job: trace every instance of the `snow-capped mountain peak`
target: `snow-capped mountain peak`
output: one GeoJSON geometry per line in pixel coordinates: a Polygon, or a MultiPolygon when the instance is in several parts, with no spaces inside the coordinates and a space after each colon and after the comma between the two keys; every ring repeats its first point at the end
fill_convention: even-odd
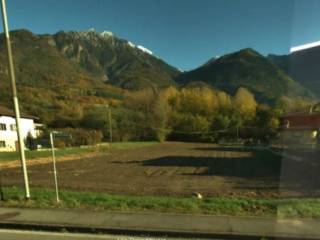
{"type": "Polygon", "coordinates": [[[136,45],[133,43],[129,41],[127,43],[130,47],[138,49],[141,51],[150,55],[154,55],[152,51],[141,45],[136,45]]]}
{"type": "Polygon", "coordinates": [[[129,41],[128,40],[128,45],[133,48],[137,47],[136,46],[136,45],[129,41]]]}
{"type": "MultiPolygon", "coordinates": [[[[105,31],[99,32],[94,29],[95,28],[90,28],[90,29],[83,31],[75,31],[67,32],[72,36],[77,39],[84,39],[93,43],[97,45],[101,39],[102,41],[106,40],[108,41],[111,40],[114,42],[114,40],[120,40],[113,32],[109,31],[105,31]]],[[[155,56],[153,52],[147,48],[141,45],[137,45],[130,41],[126,41],[127,45],[144,53],[147,54],[151,55],[158,58],[159,57],[155,56]]]]}
{"type": "Polygon", "coordinates": [[[90,28],[90,29],[83,31],[81,31],[73,32],[79,36],[77,37],[81,37],[89,39],[96,38],[96,37],[106,39],[113,37],[114,37],[114,34],[112,32],[108,31],[99,32],[94,29],[95,28],[90,28]]]}
{"type": "Polygon", "coordinates": [[[137,48],[146,53],[150,55],[153,55],[153,52],[150,50],[144,47],[145,46],[138,45],[137,48]]]}
{"type": "Polygon", "coordinates": [[[100,33],[101,36],[106,38],[111,37],[115,36],[114,35],[112,32],[108,31],[104,31],[100,33]]]}

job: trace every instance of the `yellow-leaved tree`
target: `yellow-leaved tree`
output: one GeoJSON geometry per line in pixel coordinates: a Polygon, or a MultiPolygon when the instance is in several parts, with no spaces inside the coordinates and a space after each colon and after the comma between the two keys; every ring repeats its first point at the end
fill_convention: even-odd
{"type": "Polygon", "coordinates": [[[254,96],[248,89],[244,88],[239,88],[236,93],[234,97],[234,107],[239,110],[241,114],[247,117],[251,117],[255,116],[257,107],[257,103],[254,96]]]}

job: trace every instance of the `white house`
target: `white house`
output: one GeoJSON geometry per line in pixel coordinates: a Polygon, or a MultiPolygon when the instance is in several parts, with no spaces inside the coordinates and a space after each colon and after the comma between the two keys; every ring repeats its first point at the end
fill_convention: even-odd
{"type": "MultiPolygon", "coordinates": [[[[0,151],[16,151],[18,146],[18,138],[16,128],[16,124],[14,111],[11,110],[5,107],[0,106],[0,151]]],[[[30,133],[32,137],[36,138],[37,136],[36,126],[34,120],[38,119],[37,118],[29,115],[23,114],[21,114],[21,127],[22,135],[25,140],[30,133]]]]}

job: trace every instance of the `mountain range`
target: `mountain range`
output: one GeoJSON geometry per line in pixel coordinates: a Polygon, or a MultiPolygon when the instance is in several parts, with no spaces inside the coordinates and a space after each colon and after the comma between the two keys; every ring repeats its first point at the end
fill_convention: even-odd
{"type": "MultiPolygon", "coordinates": [[[[52,35],[48,34],[39,35],[26,30],[16,30],[11,32],[12,44],[18,84],[24,109],[31,114],[49,115],[44,112],[51,111],[66,117],[66,108],[71,115],[78,114],[76,107],[71,107],[78,103],[87,104],[108,103],[110,99],[116,101],[121,99],[126,91],[136,90],[151,87],[161,88],[169,86],[177,86],[194,85],[205,83],[233,95],[239,87],[245,87],[254,93],[259,102],[272,103],[282,96],[293,98],[316,99],[320,97],[320,85],[318,79],[320,72],[317,59],[320,55],[320,47],[315,48],[283,56],[272,55],[264,56],[254,50],[249,48],[217,58],[213,58],[203,65],[193,70],[186,72],[181,72],[175,67],[168,64],[143,46],[137,45],[127,40],[119,38],[110,32],[99,32],[91,29],[87,31],[74,31],[66,32],[62,31],[52,35]],[[44,109],[43,114],[39,113],[40,109],[44,109]]],[[[4,41],[4,35],[0,34],[0,78],[2,82],[0,86],[2,93],[0,99],[5,105],[9,105],[9,83],[4,41]]],[[[52,119],[46,119],[47,123],[52,119]]]]}
{"type": "Polygon", "coordinates": [[[168,86],[174,84],[173,79],[179,72],[177,69],[169,65],[159,58],[155,57],[151,51],[142,46],[137,46],[129,41],[118,38],[110,32],[104,32],[100,33],[91,29],[87,32],[60,32],[52,36],[52,41],[57,49],[63,56],[76,64],[98,79],[116,86],[128,89],[137,89],[147,87],[151,85],[162,87],[168,86]]]}
{"type": "Polygon", "coordinates": [[[278,56],[274,55],[269,55],[268,58],[271,61],[281,69],[293,79],[298,82],[310,91],[314,93],[318,97],[320,97],[320,64],[319,60],[320,56],[320,46],[310,48],[294,52],[289,55],[278,56]]]}
{"type": "Polygon", "coordinates": [[[230,94],[234,94],[239,87],[245,87],[255,94],[256,98],[261,102],[271,102],[281,97],[280,96],[313,98],[313,94],[298,82],[294,80],[282,69],[267,58],[252,49],[244,49],[237,52],[223,56],[215,60],[213,60],[196,69],[179,75],[177,79],[177,83],[186,84],[196,81],[202,81],[216,88],[224,91],[230,94]]]}

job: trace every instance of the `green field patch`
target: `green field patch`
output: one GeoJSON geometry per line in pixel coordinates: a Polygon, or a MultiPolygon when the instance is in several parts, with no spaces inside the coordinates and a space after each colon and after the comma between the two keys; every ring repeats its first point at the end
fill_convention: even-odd
{"type": "MultiPolygon", "coordinates": [[[[103,144],[96,146],[74,147],[72,148],[56,149],[55,153],[57,157],[62,157],[66,156],[83,154],[90,153],[109,152],[110,148],[109,148],[109,144],[103,144]]],[[[117,150],[126,149],[131,149],[147,147],[157,144],[159,142],[123,142],[119,143],[114,143],[111,145],[111,149],[117,150]]],[[[34,151],[26,150],[26,160],[41,158],[45,158],[53,156],[52,155],[50,148],[44,150],[34,151]]],[[[19,152],[0,152],[0,161],[10,161],[19,160],[19,152]]]]}

